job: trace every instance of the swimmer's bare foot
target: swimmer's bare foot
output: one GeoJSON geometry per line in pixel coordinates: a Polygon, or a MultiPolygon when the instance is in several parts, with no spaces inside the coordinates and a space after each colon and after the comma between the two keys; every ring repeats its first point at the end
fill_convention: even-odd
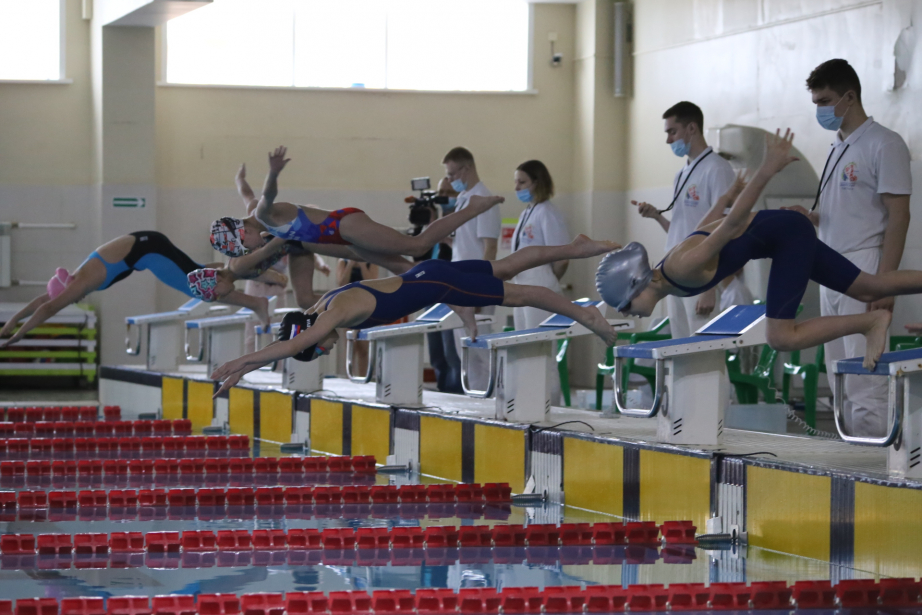
{"type": "Polygon", "coordinates": [[[866,352],[863,365],[867,370],[873,370],[875,367],[886,346],[889,326],[892,318],[892,313],[887,310],[876,310],[870,314],[875,319],[872,325],[865,334],[866,340],[866,352]]]}
{"type": "Polygon", "coordinates": [[[582,323],[605,342],[607,346],[614,346],[617,340],[617,333],[612,326],[595,306],[591,306],[582,308],[586,314],[588,322],[582,323]]]}
{"type": "Polygon", "coordinates": [[[270,324],[269,301],[267,297],[254,297],[256,304],[253,309],[263,327],[268,328],[270,324]]]}
{"type": "Polygon", "coordinates": [[[614,250],[620,249],[622,245],[609,241],[600,241],[594,240],[583,234],[579,234],[570,245],[574,250],[574,258],[585,258],[605,254],[614,250]]]}
{"type": "Polygon", "coordinates": [[[470,197],[468,207],[479,214],[488,210],[494,206],[504,202],[504,197],[500,196],[481,196],[478,195],[470,197]]]}
{"type": "Polygon", "coordinates": [[[477,328],[475,307],[464,307],[452,305],[448,305],[452,310],[458,314],[462,321],[466,332],[473,342],[477,340],[477,328]]]}

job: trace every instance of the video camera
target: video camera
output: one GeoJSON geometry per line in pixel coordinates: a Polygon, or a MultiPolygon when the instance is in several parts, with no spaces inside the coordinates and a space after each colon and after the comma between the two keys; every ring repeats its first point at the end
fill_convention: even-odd
{"type": "Polygon", "coordinates": [[[430,177],[423,177],[411,179],[411,189],[420,192],[420,197],[411,196],[405,197],[405,202],[409,204],[409,215],[408,217],[410,224],[414,226],[416,233],[420,232],[422,228],[432,222],[432,218],[431,209],[436,206],[440,206],[444,208],[449,202],[448,197],[442,196],[438,196],[436,190],[431,190],[430,177]]]}

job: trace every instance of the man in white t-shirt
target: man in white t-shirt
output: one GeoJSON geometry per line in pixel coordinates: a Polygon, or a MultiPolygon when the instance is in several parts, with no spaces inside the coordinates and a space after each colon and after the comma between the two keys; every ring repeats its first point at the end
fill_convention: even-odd
{"type": "MultiPolygon", "coordinates": [[[[471,260],[495,260],[497,254],[498,240],[501,233],[501,214],[497,205],[461,226],[455,231],[452,246],[452,261],[471,260]]],[[[455,211],[465,208],[472,196],[491,196],[492,194],[480,180],[473,157],[470,151],[462,147],[455,147],[446,154],[442,161],[446,174],[454,190],[458,192],[455,211]]],[[[468,384],[475,389],[482,390],[486,388],[489,376],[487,372],[489,357],[485,350],[470,350],[467,369],[468,384]]],[[[457,353],[461,352],[461,338],[467,336],[463,329],[457,329],[452,332],[444,332],[444,334],[453,334],[457,353]]],[[[486,326],[479,326],[478,335],[490,333],[492,328],[486,326]]],[[[484,308],[481,313],[492,313],[493,308],[484,308]]]]}
{"type": "MultiPolygon", "coordinates": [[[[865,113],[861,100],[861,85],[856,73],[846,60],[835,59],[822,63],[812,71],[806,82],[821,126],[837,132],[818,187],[817,199],[812,212],[800,207],[794,208],[809,216],[818,228],[819,239],[843,255],[865,272],[882,273],[898,269],[902,258],[910,216],[909,204],[911,192],[910,154],[904,140],[896,133],[880,125],[865,113]]],[[[866,376],[845,376],[844,416],[846,429],[852,434],[866,436],[883,436],[886,430],[888,386],[885,379],[866,376]]],[[[822,287],[820,292],[822,316],[857,314],[876,309],[893,310],[894,298],[867,304],[822,287]]],[[[865,355],[865,337],[854,334],[825,344],[825,357],[828,374],[832,375],[835,360],[865,355]]]]}
{"type": "MultiPolygon", "coordinates": [[[[673,201],[662,211],[648,203],[633,201],[642,217],[655,219],[667,234],[665,252],[669,251],[693,232],[714,203],[726,192],[735,180],[735,175],[729,163],[708,146],[703,134],[703,113],[695,103],[683,101],[669,108],[663,115],[667,137],[666,142],[678,157],[687,157],[685,166],[675,175],[673,189],[673,201]],[[661,214],[671,211],[671,220],[661,214]]],[[[687,337],[707,323],[717,303],[716,288],[694,297],[667,297],[666,302],[671,334],[674,338],[687,337]]]]}

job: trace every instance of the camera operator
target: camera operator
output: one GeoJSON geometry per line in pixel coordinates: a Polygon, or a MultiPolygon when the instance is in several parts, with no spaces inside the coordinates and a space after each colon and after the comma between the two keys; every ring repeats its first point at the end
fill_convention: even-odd
{"type": "MultiPolygon", "coordinates": [[[[497,253],[498,239],[501,233],[501,216],[499,207],[495,206],[460,226],[455,232],[452,247],[452,261],[473,260],[495,260],[497,253]]],[[[445,155],[442,162],[452,188],[458,192],[456,212],[464,209],[472,196],[492,196],[492,194],[480,180],[473,156],[470,151],[462,147],[455,147],[445,155]]],[[[487,351],[480,349],[471,349],[467,371],[470,387],[481,390],[486,387],[489,375],[487,371],[489,357],[487,351]]],[[[453,331],[456,350],[460,349],[461,339],[467,335],[462,328],[453,331]]],[[[481,324],[478,328],[478,335],[491,333],[491,327],[481,324]]],[[[494,307],[484,308],[479,312],[487,314],[493,313],[494,307]]],[[[457,360],[459,367],[457,378],[460,383],[460,359],[457,360]]]]}

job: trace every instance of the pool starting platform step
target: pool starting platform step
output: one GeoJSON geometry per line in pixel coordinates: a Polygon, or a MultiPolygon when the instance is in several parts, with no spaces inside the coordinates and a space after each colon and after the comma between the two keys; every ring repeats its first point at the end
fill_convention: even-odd
{"type": "Polygon", "coordinates": [[[188,615],[300,615],[319,614],[330,615],[364,613],[372,615],[396,615],[400,614],[443,615],[458,613],[598,613],[688,611],[806,610],[811,609],[919,609],[920,585],[914,579],[883,579],[879,582],[872,580],[844,580],[834,586],[828,581],[800,581],[790,585],[784,582],[724,583],[681,583],[621,586],[609,585],[530,587],[481,588],[439,589],[352,591],[292,591],[284,593],[171,595],[167,596],[86,597],[21,599],[14,602],[0,599],[0,615],[188,615]]]}

